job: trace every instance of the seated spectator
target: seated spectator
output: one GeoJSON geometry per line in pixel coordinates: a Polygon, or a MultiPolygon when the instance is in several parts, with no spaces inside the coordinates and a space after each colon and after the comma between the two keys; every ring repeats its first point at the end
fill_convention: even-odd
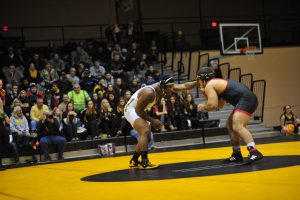
{"type": "Polygon", "coordinates": [[[91,75],[99,81],[102,77],[104,77],[106,71],[105,68],[101,65],[101,61],[99,59],[95,59],[94,64],[95,65],[89,68],[91,69],[89,69],[91,73],[91,75]]]}
{"type": "Polygon", "coordinates": [[[65,64],[64,62],[60,57],[59,53],[54,53],[51,60],[49,62],[58,73],[60,73],[60,72],[65,70],[65,64]]]}
{"type": "Polygon", "coordinates": [[[148,69],[145,74],[145,78],[146,77],[151,75],[155,82],[159,82],[160,80],[160,72],[159,70],[155,70],[153,67],[153,65],[149,65],[148,68],[148,69]]]}
{"type": "Polygon", "coordinates": [[[46,83],[42,80],[40,83],[36,84],[37,90],[42,92],[44,94],[47,89],[50,89],[46,87],[46,83]]]}
{"type": "Polygon", "coordinates": [[[103,132],[107,134],[109,138],[110,137],[115,137],[116,135],[116,128],[115,121],[116,115],[114,111],[111,107],[108,100],[106,99],[102,99],[100,113],[100,122],[103,132]]]}
{"type": "Polygon", "coordinates": [[[79,84],[80,80],[78,76],[76,74],[76,69],[75,67],[71,67],[69,71],[69,74],[67,74],[67,79],[73,84],[71,85],[78,84],[79,84]]]}
{"type": "Polygon", "coordinates": [[[38,122],[44,119],[44,113],[47,109],[48,111],[48,106],[43,104],[43,98],[38,97],[37,102],[34,106],[31,107],[30,115],[31,121],[30,123],[31,129],[34,133],[36,130],[38,122]]]}
{"type": "MultiPolygon", "coordinates": [[[[22,110],[20,106],[16,106],[14,109],[14,110],[10,119],[10,131],[12,132],[13,138],[18,148],[22,148],[25,147],[31,150],[33,152],[32,153],[36,154],[38,152],[33,151],[33,146],[34,142],[32,137],[30,133],[29,132],[29,126],[28,122],[26,118],[23,114],[22,110]]],[[[33,162],[37,162],[37,158],[34,154],[33,158],[33,162]]]]}
{"type": "Polygon", "coordinates": [[[12,86],[13,84],[18,85],[20,84],[23,77],[23,72],[19,69],[16,68],[15,65],[9,65],[9,67],[4,67],[2,70],[6,80],[6,82],[8,86],[12,86]]]}
{"type": "Polygon", "coordinates": [[[155,117],[161,120],[159,121],[161,121],[163,125],[160,130],[160,132],[164,132],[168,130],[164,127],[170,125],[168,117],[168,113],[165,99],[163,96],[160,101],[161,102],[156,102],[158,103],[154,105],[153,110],[154,108],[154,114],[157,116],[155,117]]]}
{"type": "Polygon", "coordinates": [[[184,110],[185,116],[186,118],[188,123],[188,127],[195,129],[198,128],[198,117],[197,106],[194,101],[192,94],[188,93],[190,94],[187,94],[186,100],[184,104],[184,110]]]}
{"type": "Polygon", "coordinates": [[[14,48],[11,46],[9,46],[7,50],[7,54],[5,54],[3,60],[5,65],[7,66],[11,65],[18,66],[25,64],[22,62],[24,61],[22,58],[21,60],[19,55],[15,53],[14,48]]]}
{"type": "Polygon", "coordinates": [[[59,101],[53,97],[52,92],[50,89],[47,89],[45,92],[44,104],[48,106],[49,109],[53,109],[54,107],[58,107],[59,103],[59,101]]]}
{"type": "Polygon", "coordinates": [[[119,54],[120,56],[121,52],[121,48],[120,44],[116,43],[115,42],[114,47],[112,50],[111,57],[113,60],[114,56],[114,55],[119,54]]]}
{"type": "Polygon", "coordinates": [[[116,120],[115,120],[116,122],[117,136],[123,135],[123,130],[126,123],[126,119],[124,117],[124,110],[126,103],[124,98],[122,97],[120,97],[116,108],[116,120]]]}
{"type": "Polygon", "coordinates": [[[15,107],[20,106],[21,108],[22,103],[19,98],[15,98],[11,105],[10,109],[11,107],[11,109],[9,113],[10,115],[12,113],[15,107]]]}
{"type": "Polygon", "coordinates": [[[42,91],[38,90],[36,84],[34,83],[30,83],[30,89],[27,93],[27,98],[28,96],[30,107],[31,107],[36,103],[38,98],[44,98],[44,93],[42,91]]]}
{"type": "Polygon", "coordinates": [[[109,84],[114,85],[114,78],[110,72],[108,71],[106,71],[105,74],[105,81],[107,85],[109,84]]]}
{"type": "Polygon", "coordinates": [[[35,67],[38,71],[41,71],[43,68],[43,63],[39,54],[38,53],[34,53],[32,57],[32,59],[30,59],[30,63],[33,63],[35,67]]]}
{"type": "Polygon", "coordinates": [[[85,62],[83,63],[90,65],[91,67],[92,63],[89,56],[85,50],[84,52],[84,50],[81,46],[77,46],[75,51],[71,53],[71,59],[73,67],[75,65],[79,65],[80,62],[85,62]]]}
{"type": "Polygon", "coordinates": [[[79,78],[80,80],[83,76],[83,72],[84,74],[85,69],[87,69],[89,68],[85,66],[87,65],[82,62],[80,62],[77,66],[76,64],[76,69],[77,73],[76,74],[79,78]]]}
{"type": "Polygon", "coordinates": [[[80,85],[83,90],[85,90],[90,96],[93,92],[93,91],[95,84],[97,81],[97,80],[93,78],[89,70],[89,69],[86,68],[82,75],[82,77],[80,81],[80,85]]]}
{"type": "Polygon", "coordinates": [[[69,101],[68,95],[67,94],[63,94],[62,101],[59,105],[58,107],[62,113],[66,111],[66,108],[69,101]]]}
{"type": "Polygon", "coordinates": [[[284,135],[293,135],[298,133],[299,132],[299,128],[300,120],[292,111],[292,107],[289,105],[285,105],[283,109],[283,113],[280,117],[281,129],[281,133],[284,135]]]}
{"type": "Polygon", "coordinates": [[[108,93],[108,100],[112,109],[115,110],[117,105],[117,99],[115,93],[108,93]]]}
{"type": "Polygon", "coordinates": [[[20,98],[15,98],[12,104],[11,103],[11,108],[9,114],[11,114],[12,113],[14,108],[18,106],[20,106],[22,109],[22,111],[24,115],[27,119],[29,122],[30,118],[30,110],[28,98],[27,98],[23,96],[27,93],[25,91],[21,92],[20,98]]]}
{"type": "Polygon", "coordinates": [[[29,67],[26,71],[25,69],[25,75],[28,79],[29,83],[38,83],[42,80],[40,76],[40,72],[36,69],[35,65],[32,61],[29,65],[29,67]]]}
{"type": "Polygon", "coordinates": [[[102,98],[100,99],[98,94],[97,93],[93,93],[92,98],[92,100],[94,104],[95,109],[99,111],[101,107],[101,102],[102,98]]]}
{"type": "MultiPolygon", "coordinates": [[[[63,119],[67,118],[68,113],[72,111],[73,111],[75,112],[73,103],[72,102],[68,102],[67,105],[66,110],[67,111],[63,112],[62,117],[63,119]]],[[[81,121],[79,117],[78,116],[78,112],[77,114],[77,126],[78,128],[81,124],[81,121]]]]}
{"type": "Polygon", "coordinates": [[[127,87],[126,83],[123,83],[122,79],[121,78],[117,78],[115,81],[115,83],[113,87],[114,87],[115,95],[116,93],[116,98],[118,98],[124,95],[125,91],[125,90],[127,87]]]}
{"type": "Polygon", "coordinates": [[[16,106],[14,109],[14,110],[10,119],[10,128],[13,134],[17,140],[19,142],[28,140],[30,136],[28,122],[26,118],[23,114],[22,110],[20,106],[16,106]]]}
{"type": "Polygon", "coordinates": [[[67,78],[67,76],[65,72],[61,72],[61,75],[57,83],[58,88],[60,89],[62,94],[66,94],[71,90],[73,86],[71,81],[67,78]]]}
{"type": "Polygon", "coordinates": [[[55,69],[51,67],[53,66],[48,62],[45,63],[45,67],[41,72],[41,76],[42,80],[46,83],[46,88],[50,88],[52,84],[58,81],[59,80],[59,76],[55,69]]]}
{"type": "Polygon", "coordinates": [[[129,91],[132,93],[130,94],[134,94],[139,88],[140,90],[140,86],[138,80],[139,79],[134,78],[135,79],[132,79],[130,84],[129,87],[129,91]]]}
{"type": "Polygon", "coordinates": [[[91,99],[89,95],[85,90],[81,90],[81,88],[79,84],[75,84],[73,87],[73,90],[68,93],[68,97],[71,102],[73,103],[75,112],[79,113],[83,111],[85,109],[87,101],[91,100],[91,99]]]}
{"type": "MultiPolygon", "coordinates": [[[[17,164],[19,162],[19,158],[17,149],[16,145],[13,141],[13,138],[8,127],[7,128],[6,122],[8,117],[6,115],[3,111],[4,110],[0,109],[0,148],[4,148],[8,148],[10,150],[15,163],[17,164]]],[[[0,151],[0,157],[1,159],[3,155],[1,154],[2,150],[2,149],[0,151]]]]}
{"type": "Polygon", "coordinates": [[[29,87],[29,82],[27,77],[24,77],[22,80],[21,85],[20,83],[19,88],[20,92],[21,90],[25,90],[25,91],[29,90],[30,86],[29,87]]]}
{"type": "Polygon", "coordinates": [[[58,86],[58,84],[57,83],[53,83],[52,85],[52,89],[51,90],[54,103],[54,107],[58,107],[59,104],[62,98],[62,94],[63,94],[58,86]]]}
{"type": "Polygon", "coordinates": [[[55,119],[56,118],[60,124],[60,128],[59,131],[63,130],[62,129],[62,124],[63,126],[62,122],[63,118],[62,120],[62,112],[57,108],[59,107],[54,107],[53,111],[53,115],[55,119]]]}
{"type": "Polygon", "coordinates": [[[105,94],[104,95],[105,98],[108,98],[108,94],[110,93],[114,93],[116,97],[116,95],[112,84],[108,84],[107,86],[107,90],[105,94]]]}
{"type": "Polygon", "coordinates": [[[109,68],[114,78],[122,78],[124,80],[128,80],[128,78],[124,70],[125,70],[125,65],[121,59],[120,54],[115,54],[110,64],[109,63],[109,68]]]}
{"type": "Polygon", "coordinates": [[[102,99],[106,91],[107,87],[107,85],[105,88],[104,83],[104,79],[100,79],[96,85],[95,86],[93,90],[93,93],[98,95],[99,99],[102,99]]]}
{"type": "Polygon", "coordinates": [[[37,127],[38,133],[40,137],[40,143],[41,149],[45,157],[45,161],[51,161],[52,159],[49,154],[49,147],[50,145],[54,145],[57,147],[58,151],[58,155],[57,159],[59,160],[63,160],[63,154],[65,147],[66,143],[66,139],[62,136],[59,135],[59,129],[60,125],[56,118],[54,118],[53,114],[54,113],[48,110],[45,113],[42,120],[39,122],[37,127]]]}
{"type": "Polygon", "coordinates": [[[80,120],[77,117],[77,113],[73,111],[73,105],[70,101],[67,105],[67,109],[66,112],[64,112],[62,116],[63,120],[63,130],[62,130],[64,134],[67,141],[70,141],[74,139],[74,140],[78,140],[77,135],[77,128],[79,124],[80,120]]]}
{"type": "Polygon", "coordinates": [[[167,105],[168,112],[168,116],[170,120],[171,124],[170,123],[170,128],[174,130],[176,129],[178,130],[182,130],[186,129],[185,124],[185,119],[183,114],[183,110],[181,108],[180,104],[176,101],[176,97],[175,96],[171,96],[168,104],[167,105]]]}
{"type": "Polygon", "coordinates": [[[14,99],[19,97],[19,91],[18,87],[19,89],[18,85],[13,85],[12,88],[12,90],[8,92],[7,97],[7,102],[10,106],[11,105],[14,99]]]}
{"type": "Polygon", "coordinates": [[[130,58],[135,57],[138,63],[139,61],[140,63],[141,58],[141,54],[142,55],[139,49],[138,48],[138,44],[136,42],[132,42],[131,45],[131,47],[128,51],[128,59],[132,59],[130,58]]]}
{"type": "Polygon", "coordinates": [[[124,99],[126,103],[128,102],[132,95],[132,92],[128,90],[126,90],[124,95],[124,99]]]}
{"type": "Polygon", "coordinates": [[[82,121],[85,126],[86,130],[87,128],[87,133],[89,134],[88,139],[95,139],[99,138],[99,122],[98,124],[99,115],[96,110],[94,106],[94,105],[93,101],[89,100],[87,106],[86,110],[83,111],[82,116],[82,121]]]}
{"type": "Polygon", "coordinates": [[[3,81],[4,80],[0,79],[0,97],[2,102],[2,106],[5,106],[6,102],[6,92],[4,88],[3,87],[3,81]]]}
{"type": "Polygon", "coordinates": [[[155,83],[156,83],[155,79],[153,79],[152,75],[146,73],[145,78],[145,82],[143,82],[147,85],[151,85],[155,83]]]}

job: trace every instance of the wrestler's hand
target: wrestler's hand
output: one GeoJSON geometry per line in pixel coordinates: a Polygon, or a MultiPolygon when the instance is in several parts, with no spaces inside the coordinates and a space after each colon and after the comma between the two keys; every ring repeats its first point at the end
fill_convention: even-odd
{"type": "Polygon", "coordinates": [[[157,119],[153,119],[155,120],[151,121],[151,126],[152,126],[157,129],[160,129],[163,125],[161,121],[157,119]]]}

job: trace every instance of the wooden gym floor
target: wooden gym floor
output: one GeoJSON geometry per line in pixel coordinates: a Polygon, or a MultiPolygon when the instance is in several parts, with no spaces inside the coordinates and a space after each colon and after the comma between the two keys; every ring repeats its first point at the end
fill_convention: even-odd
{"type": "MultiPolygon", "coordinates": [[[[0,200],[7,200],[19,199],[24,200],[37,200],[96,199],[141,199],[146,200],[173,199],[186,199],[190,200],[209,199],[233,199],[240,198],[244,200],[249,199],[266,199],[279,200],[300,199],[300,141],[259,144],[257,148],[264,154],[265,158],[250,166],[225,164],[220,161],[231,154],[231,147],[222,147],[153,153],[148,156],[153,163],[161,165],[159,169],[145,171],[128,168],[128,163],[131,156],[124,156],[94,159],[39,165],[9,169],[0,172],[0,200]]],[[[243,156],[247,156],[247,152],[243,146],[243,156]]]]}

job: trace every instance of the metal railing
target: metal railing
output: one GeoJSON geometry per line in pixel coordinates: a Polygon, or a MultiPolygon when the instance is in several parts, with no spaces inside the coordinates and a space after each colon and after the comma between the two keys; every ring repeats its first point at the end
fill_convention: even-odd
{"type": "Polygon", "coordinates": [[[241,69],[239,68],[233,68],[229,70],[229,79],[234,80],[240,82],[241,78],[241,69]]]}
{"type": "Polygon", "coordinates": [[[266,81],[264,80],[256,80],[252,82],[252,90],[254,94],[256,94],[258,101],[258,106],[256,110],[253,115],[254,115],[254,119],[258,120],[263,121],[264,115],[265,98],[266,88],[266,81]]]}
{"type": "Polygon", "coordinates": [[[247,86],[250,90],[252,90],[253,76],[253,74],[249,73],[241,75],[240,82],[247,86]]]}
{"type": "Polygon", "coordinates": [[[220,65],[218,66],[221,71],[222,75],[223,78],[225,79],[229,79],[230,77],[230,63],[220,63],[222,64],[218,64],[220,65]]]}

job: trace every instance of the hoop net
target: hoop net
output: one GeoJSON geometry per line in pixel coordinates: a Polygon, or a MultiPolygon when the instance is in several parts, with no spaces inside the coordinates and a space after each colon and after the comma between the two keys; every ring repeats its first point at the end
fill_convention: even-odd
{"type": "Polygon", "coordinates": [[[246,55],[248,60],[255,60],[255,52],[252,50],[254,50],[258,47],[254,46],[250,46],[248,47],[240,48],[240,53],[246,55]]]}

